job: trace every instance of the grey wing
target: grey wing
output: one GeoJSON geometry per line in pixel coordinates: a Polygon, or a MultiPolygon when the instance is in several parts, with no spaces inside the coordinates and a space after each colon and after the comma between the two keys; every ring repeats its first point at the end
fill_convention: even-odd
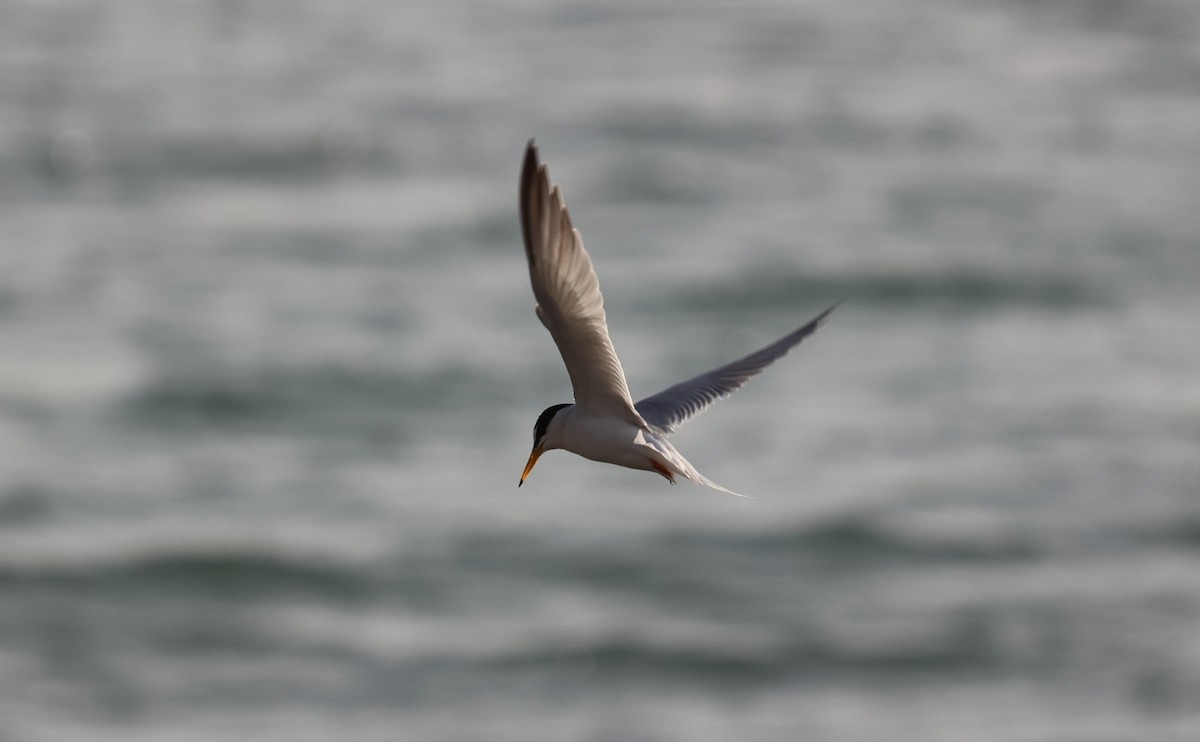
{"type": "Polygon", "coordinates": [[[640,426],[645,423],[634,410],[623,370],[610,340],[599,282],[578,230],[574,229],[559,187],[551,183],[546,167],[540,163],[535,143],[531,139],[527,146],[520,182],[520,215],[532,287],[537,304],[536,313],[556,343],[570,377],[576,403],[582,409],[618,416],[640,426]]]}
{"type": "Polygon", "coordinates": [[[648,423],[664,433],[671,434],[689,419],[703,411],[717,400],[727,397],[788,352],[817,329],[838,305],[834,304],[803,326],[780,339],[742,358],[672,386],[636,403],[635,408],[648,423]]]}

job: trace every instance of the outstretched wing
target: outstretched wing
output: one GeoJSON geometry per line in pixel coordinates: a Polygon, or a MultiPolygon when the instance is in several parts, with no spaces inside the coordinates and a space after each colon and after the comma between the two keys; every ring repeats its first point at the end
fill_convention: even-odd
{"type": "Polygon", "coordinates": [[[667,434],[672,433],[689,419],[703,411],[714,402],[729,396],[775,361],[785,355],[820,326],[838,304],[834,304],[803,326],[771,344],[737,360],[670,387],[636,403],[635,408],[651,426],[667,434]]]}
{"type": "Polygon", "coordinates": [[[527,146],[520,182],[520,215],[533,292],[537,303],[536,313],[556,343],[570,377],[577,407],[596,413],[615,415],[640,426],[645,424],[634,410],[623,371],[610,339],[597,276],[578,230],[574,229],[559,187],[551,183],[546,167],[540,163],[535,143],[531,139],[527,146]]]}

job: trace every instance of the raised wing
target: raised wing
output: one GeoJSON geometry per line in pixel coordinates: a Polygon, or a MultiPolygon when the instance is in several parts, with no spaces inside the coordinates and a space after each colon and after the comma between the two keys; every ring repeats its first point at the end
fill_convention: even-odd
{"type": "Polygon", "coordinates": [[[546,167],[540,163],[535,143],[531,139],[526,150],[520,183],[520,210],[523,233],[537,315],[550,333],[559,350],[571,380],[576,404],[582,410],[615,415],[639,425],[645,424],[634,410],[623,371],[610,339],[598,280],[578,230],[574,229],[559,187],[551,183],[546,167]]]}
{"type": "Polygon", "coordinates": [[[673,433],[687,420],[703,411],[714,402],[729,396],[775,361],[785,355],[820,326],[838,304],[834,304],[803,326],[773,343],[742,358],[672,386],[637,403],[635,407],[648,424],[666,434],[673,433]]]}

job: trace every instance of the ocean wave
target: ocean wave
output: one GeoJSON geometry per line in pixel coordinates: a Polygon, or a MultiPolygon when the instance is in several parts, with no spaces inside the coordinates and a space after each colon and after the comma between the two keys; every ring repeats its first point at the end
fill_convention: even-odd
{"type": "Polygon", "coordinates": [[[630,143],[647,142],[658,145],[668,143],[674,146],[684,143],[725,148],[774,144],[784,139],[789,133],[787,127],[754,117],[734,116],[716,116],[696,108],[673,105],[643,105],[639,106],[624,106],[598,112],[598,128],[607,135],[630,143]]]}
{"type": "Polygon", "coordinates": [[[316,177],[352,170],[395,168],[395,156],[365,132],[341,125],[291,133],[274,131],[260,136],[244,133],[190,137],[162,137],[134,142],[118,136],[87,136],[79,132],[69,131],[44,141],[32,143],[28,150],[44,154],[31,168],[53,178],[71,175],[107,176],[133,182],[155,179],[246,179],[266,181],[309,181],[316,177]],[[64,162],[62,142],[67,135],[80,139],[87,152],[86,168],[64,162]]]}
{"type": "Polygon", "coordinates": [[[1188,549],[1200,550],[1200,513],[1189,516],[1182,516],[1167,522],[1146,524],[1131,526],[1110,534],[1105,534],[1109,541],[1125,541],[1137,548],[1143,548],[1149,546],[1164,546],[1188,549]]]}
{"type": "Polygon", "coordinates": [[[448,662],[465,663],[505,674],[517,672],[543,672],[549,677],[603,677],[607,682],[650,683],[666,680],[696,684],[712,684],[801,681],[808,677],[910,675],[916,671],[937,674],[999,670],[1006,662],[998,651],[999,640],[982,620],[948,621],[921,638],[896,633],[890,637],[859,640],[835,636],[816,628],[805,632],[794,628],[790,636],[777,641],[679,640],[657,638],[641,632],[612,633],[594,637],[551,637],[532,644],[472,657],[446,658],[448,662]]]}
{"type": "Polygon", "coordinates": [[[262,549],[198,545],[193,547],[156,547],[137,554],[87,555],[35,558],[27,555],[7,554],[0,557],[0,584],[10,587],[31,586],[110,591],[143,591],[156,594],[181,592],[193,596],[244,597],[299,593],[342,600],[360,597],[369,591],[365,575],[354,567],[316,558],[309,559],[262,549]]]}
{"type": "Polygon", "coordinates": [[[866,514],[857,514],[770,531],[742,533],[679,533],[668,537],[671,548],[708,549],[774,558],[789,556],[818,557],[839,563],[868,561],[895,564],[901,562],[1007,562],[1032,560],[1040,555],[1033,541],[1001,535],[990,539],[981,539],[972,531],[959,538],[933,530],[925,531],[917,527],[866,514]]]}
{"type": "Polygon", "coordinates": [[[0,490],[0,525],[9,526],[22,526],[46,521],[53,512],[53,495],[48,489],[35,484],[23,483],[15,483],[0,490]]]}
{"type": "Polygon", "coordinates": [[[231,428],[264,431],[283,430],[289,434],[340,435],[363,435],[396,441],[405,435],[404,413],[481,407],[496,399],[497,376],[462,366],[451,366],[420,372],[405,373],[332,365],[294,368],[269,366],[237,370],[229,369],[183,370],[161,374],[127,396],[118,405],[119,415],[135,423],[158,428],[231,428]]]}
{"type": "Polygon", "coordinates": [[[898,306],[946,305],[985,308],[1008,305],[1063,309],[1100,305],[1112,300],[1109,294],[1101,288],[1066,275],[1048,273],[1024,275],[970,268],[928,271],[863,272],[840,275],[800,275],[790,272],[750,273],[735,277],[710,280],[663,299],[661,309],[684,311],[720,311],[805,306],[817,299],[827,300],[842,299],[855,305],[898,306]]]}
{"type": "Polygon", "coordinates": [[[701,610],[708,614],[733,616],[741,614],[747,594],[746,576],[780,575],[782,570],[799,581],[821,579],[830,574],[865,573],[881,569],[951,565],[1020,565],[1041,559],[1045,552],[1034,538],[1008,532],[981,535],[977,527],[960,534],[945,528],[890,520],[869,515],[853,515],[828,521],[744,532],[673,530],[626,538],[581,543],[532,533],[484,534],[462,538],[446,557],[442,570],[482,580],[500,579],[540,589],[555,585],[626,598],[671,610],[701,610]]]}

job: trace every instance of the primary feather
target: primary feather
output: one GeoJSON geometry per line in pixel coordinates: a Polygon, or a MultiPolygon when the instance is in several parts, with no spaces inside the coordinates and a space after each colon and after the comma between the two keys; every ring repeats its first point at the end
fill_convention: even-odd
{"type": "Polygon", "coordinates": [[[520,184],[520,205],[523,233],[533,292],[537,302],[536,313],[555,341],[571,379],[576,404],[583,410],[617,415],[639,425],[645,423],[634,409],[623,370],[610,340],[598,279],[579,232],[573,226],[558,186],[552,184],[546,166],[539,163],[537,148],[531,140],[527,148],[520,184]]]}
{"type": "Polygon", "coordinates": [[[636,403],[635,408],[645,421],[664,434],[673,433],[685,422],[702,412],[719,399],[726,398],[743,386],[747,381],[760,374],[772,363],[785,355],[820,326],[838,304],[834,304],[806,324],[778,340],[740,359],[711,370],[679,383],[636,403]]]}

